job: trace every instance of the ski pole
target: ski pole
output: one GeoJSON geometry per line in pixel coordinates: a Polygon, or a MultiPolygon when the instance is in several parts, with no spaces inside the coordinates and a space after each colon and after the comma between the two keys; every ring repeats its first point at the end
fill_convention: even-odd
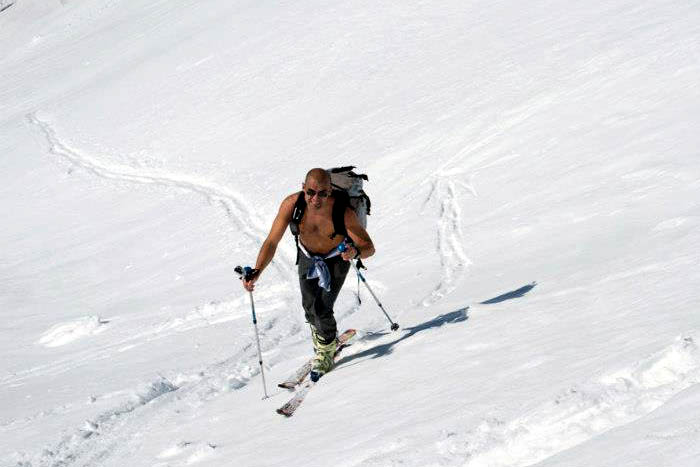
{"type": "MultiPolygon", "coordinates": [[[[253,295],[252,291],[249,291],[249,295],[251,304],[252,317],[254,328],[260,367],[264,393],[264,400],[269,397],[267,393],[263,362],[258,331],[253,295]]],[[[246,267],[236,266],[234,270],[239,276],[240,279],[249,280],[252,275],[254,270],[246,265],[246,267]]]]}
{"type": "MultiPolygon", "coordinates": [[[[378,298],[365,279],[357,265],[354,261],[350,261],[355,269],[358,276],[363,283],[365,285],[379,307],[380,308],[391,325],[391,330],[395,331],[399,329],[399,324],[393,321],[392,320],[386,311],[378,298]]],[[[338,246],[338,251],[343,252],[347,249],[348,239],[339,245],[338,246]]]]}

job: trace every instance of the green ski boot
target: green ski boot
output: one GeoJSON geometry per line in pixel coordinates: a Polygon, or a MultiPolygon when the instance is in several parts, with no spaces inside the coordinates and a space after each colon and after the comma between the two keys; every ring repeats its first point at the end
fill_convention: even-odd
{"type": "Polygon", "coordinates": [[[337,348],[337,339],[334,339],[326,345],[317,333],[314,327],[312,325],[312,338],[315,351],[315,355],[313,359],[311,372],[310,373],[310,379],[314,382],[318,381],[318,379],[333,368],[334,360],[337,348]]]}

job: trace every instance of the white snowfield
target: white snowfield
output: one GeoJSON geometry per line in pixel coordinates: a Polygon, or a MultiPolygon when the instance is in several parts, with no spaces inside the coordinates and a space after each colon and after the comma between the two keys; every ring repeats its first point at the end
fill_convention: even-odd
{"type": "Polygon", "coordinates": [[[700,11],[697,2],[653,0],[534,1],[310,1],[0,0],[0,467],[110,467],[241,466],[696,467],[700,465],[700,11]],[[293,239],[287,234],[256,288],[255,298],[269,398],[264,400],[248,297],[232,270],[237,265],[252,265],[283,197],[298,190],[307,169],[351,164],[370,176],[366,189],[374,202],[368,228],[378,251],[367,263],[366,278],[401,329],[394,333],[364,287],[358,307],[355,275],[351,272],[335,308],[340,328],[359,330],[334,371],[323,377],[291,419],[274,412],[292,396],[275,385],[311,356],[311,343],[300,302],[293,239]]]}

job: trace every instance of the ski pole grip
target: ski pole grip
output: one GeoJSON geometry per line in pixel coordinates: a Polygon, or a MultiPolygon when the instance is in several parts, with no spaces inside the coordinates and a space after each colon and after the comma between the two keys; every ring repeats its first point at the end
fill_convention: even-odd
{"type": "Polygon", "coordinates": [[[255,271],[254,269],[248,266],[243,267],[239,265],[234,268],[234,271],[244,280],[248,281],[253,275],[255,271]]]}
{"type": "Polygon", "coordinates": [[[345,252],[348,248],[348,246],[353,245],[353,240],[347,237],[337,246],[338,251],[342,252],[341,253],[345,252]]]}

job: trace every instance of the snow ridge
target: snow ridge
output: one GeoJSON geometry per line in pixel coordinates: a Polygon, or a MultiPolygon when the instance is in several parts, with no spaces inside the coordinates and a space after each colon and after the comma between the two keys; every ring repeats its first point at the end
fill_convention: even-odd
{"type": "MultiPolygon", "coordinates": [[[[71,434],[64,437],[54,448],[44,449],[42,453],[30,461],[24,459],[17,462],[18,467],[28,467],[36,465],[42,467],[65,466],[71,465],[81,460],[85,460],[85,456],[92,456],[92,462],[105,457],[106,452],[115,448],[119,443],[114,440],[115,435],[119,436],[119,427],[124,425],[124,419],[131,413],[165,395],[180,389],[167,379],[162,377],[142,387],[142,388],[134,393],[132,399],[119,407],[105,412],[90,420],[86,420],[82,427],[76,430],[71,434]],[[107,449],[95,450],[90,447],[95,442],[107,449]]],[[[86,465],[95,465],[88,461],[86,465]]],[[[122,437],[129,436],[122,433],[122,437]]]]}
{"type": "MultiPolygon", "coordinates": [[[[255,350],[249,343],[229,358],[210,365],[196,374],[170,377],[160,376],[154,381],[140,386],[131,392],[129,400],[116,407],[100,413],[66,435],[54,446],[46,448],[35,454],[15,452],[16,467],[48,467],[78,465],[98,465],[132,445],[133,441],[143,432],[160,429],[164,420],[174,412],[185,417],[207,401],[243,387],[259,374],[259,366],[246,363],[255,360],[255,350]]],[[[207,455],[215,444],[207,441],[207,455]]],[[[267,340],[268,346],[275,347],[280,343],[267,340]]],[[[199,459],[200,455],[191,455],[191,460],[199,459]]]]}
{"type": "Polygon", "coordinates": [[[97,316],[87,316],[73,321],[55,325],[44,333],[37,343],[47,347],[55,347],[64,345],[84,337],[100,333],[105,329],[105,325],[110,322],[97,316]]]}
{"type": "Polygon", "coordinates": [[[459,457],[467,459],[467,467],[515,467],[532,465],[563,451],[585,442],[597,435],[632,422],[655,410],[680,392],[700,382],[700,353],[696,336],[680,336],[670,346],[632,366],[605,376],[581,387],[571,387],[550,402],[535,408],[511,421],[492,419],[486,420],[473,432],[462,438],[452,433],[444,440],[437,443],[438,450],[448,458],[459,457]]]}

